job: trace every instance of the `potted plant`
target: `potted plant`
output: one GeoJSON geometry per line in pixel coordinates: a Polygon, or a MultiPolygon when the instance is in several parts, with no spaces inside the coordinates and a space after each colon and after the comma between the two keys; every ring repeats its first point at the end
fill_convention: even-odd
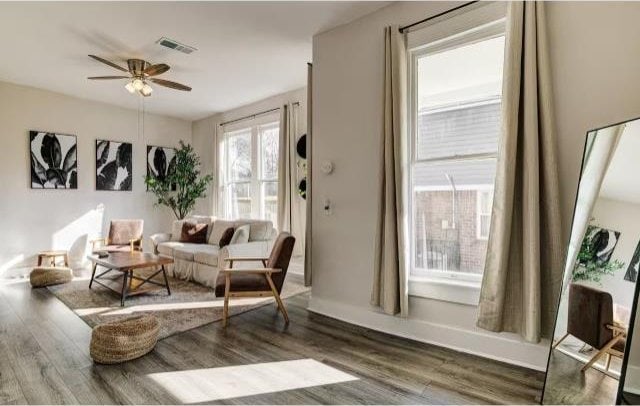
{"type": "Polygon", "coordinates": [[[581,248],[578,254],[576,264],[573,271],[572,278],[574,282],[594,282],[600,284],[603,276],[608,275],[614,275],[616,271],[620,270],[625,266],[624,262],[617,260],[612,260],[602,261],[597,259],[596,250],[596,246],[591,238],[584,238],[582,242],[581,248]]]}
{"type": "Polygon", "coordinates": [[[199,168],[201,164],[200,159],[191,146],[180,140],[180,146],[177,150],[174,158],[170,164],[166,176],[162,177],[157,177],[153,175],[153,171],[149,171],[145,179],[148,190],[154,193],[157,199],[155,205],[163,205],[171,208],[175,216],[180,220],[186,217],[193,209],[197,199],[206,197],[206,189],[213,178],[210,174],[202,176],[199,168]]]}

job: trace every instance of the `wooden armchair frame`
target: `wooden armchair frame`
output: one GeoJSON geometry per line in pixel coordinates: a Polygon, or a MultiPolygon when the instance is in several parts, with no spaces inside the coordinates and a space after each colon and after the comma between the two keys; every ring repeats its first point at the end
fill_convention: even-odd
{"type": "MultiPolygon", "coordinates": [[[[143,236],[137,239],[133,239],[129,240],[130,252],[138,251],[142,251],[142,244],[143,236]]],[[[96,252],[96,244],[100,242],[103,247],[109,245],[109,237],[103,237],[95,239],[89,241],[92,246],[92,252],[96,252]]]]}
{"type": "Polygon", "coordinates": [[[272,296],[275,298],[278,308],[282,314],[287,324],[289,323],[289,317],[283,302],[277,289],[272,279],[271,275],[275,273],[280,273],[282,269],[266,268],[268,257],[229,257],[224,260],[229,263],[229,267],[221,270],[225,277],[225,289],[224,298],[223,317],[222,326],[226,327],[229,314],[228,313],[229,297],[259,297],[272,296]],[[253,291],[231,291],[231,279],[233,275],[248,274],[254,274],[263,275],[271,290],[253,291]],[[234,262],[256,262],[259,261],[263,263],[264,268],[239,268],[233,268],[234,262]]]}
{"type": "MultiPolygon", "coordinates": [[[[627,328],[617,323],[612,324],[614,325],[608,324],[605,327],[613,331],[613,338],[606,343],[580,370],[584,372],[594,365],[601,357],[606,356],[605,368],[608,372],[610,365],[612,356],[623,357],[624,353],[613,348],[620,340],[626,339],[627,333],[627,328]]],[[[571,334],[567,333],[555,343],[553,345],[552,349],[554,349],[566,338],[571,334]]]]}

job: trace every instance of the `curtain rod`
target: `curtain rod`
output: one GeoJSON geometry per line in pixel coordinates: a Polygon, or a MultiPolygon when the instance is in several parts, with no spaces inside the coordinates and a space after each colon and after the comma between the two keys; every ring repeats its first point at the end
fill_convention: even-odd
{"type": "Polygon", "coordinates": [[[474,1],[471,1],[445,11],[410,24],[399,28],[399,32],[402,33],[406,30],[415,26],[429,21],[450,13],[478,2],[478,0],[474,1]]]}
{"type": "MultiPolygon", "coordinates": [[[[223,126],[237,122],[249,119],[253,119],[259,116],[270,113],[278,111],[282,108],[280,107],[276,107],[278,108],[275,108],[256,113],[242,117],[241,117],[237,119],[227,121],[220,124],[220,126],[223,126]]],[[[290,104],[292,105],[298,105],[301,103],[297,101],[292,103],[290,104]]]]}

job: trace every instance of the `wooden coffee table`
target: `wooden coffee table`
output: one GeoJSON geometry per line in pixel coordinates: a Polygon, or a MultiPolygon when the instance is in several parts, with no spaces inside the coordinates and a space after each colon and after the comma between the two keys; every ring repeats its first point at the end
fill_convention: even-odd
{"type": "Polygon", "coordinates": [[[147,292],[151,289],[142,289],[143,285],[147,284],[147,288],[152,287],[149,285],[154,285],[166,288],[168,295],[171,295],[170,289],[166,273],[165,265],[173,263],[173,259],[149,253],[136,251],[132,252],[119,252],[109,253],[108,257],[100,258],[96,253],[87,257],[93,264],[91,279],[89,285],[90,290],[94,282],[120,295],[121,299],[121,306],[124,306],[125,300],[128,296],[147,292]],[[113,279],[106,278],[104,276],[112,272],[121,272],[122,282],[121,288],[115,288],[113,279]],[[139,270],[144,268],[154,268],[157,270],[147,277],[142,277],[134,274],[134,270],[139,270]],[[163,275],[164,283],[152,280],[159,273],[163,275]],[[96,270],[98,265],[107,268],[104,272],[96,275],[96,270]],[[142,282],[133,287],[132,285],[133,281],[142,282]]]}

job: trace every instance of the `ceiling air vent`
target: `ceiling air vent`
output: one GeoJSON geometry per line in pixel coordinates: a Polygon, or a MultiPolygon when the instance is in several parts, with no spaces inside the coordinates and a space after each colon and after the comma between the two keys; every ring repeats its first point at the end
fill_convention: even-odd
{"type": "Polygon", "coordinates": [[[186,54],[190,54],[198,49],[184,44],[183,44],[171,39],[165,37],[161,37],[156,43],[162,46],[181,52],[186,54]]]}

